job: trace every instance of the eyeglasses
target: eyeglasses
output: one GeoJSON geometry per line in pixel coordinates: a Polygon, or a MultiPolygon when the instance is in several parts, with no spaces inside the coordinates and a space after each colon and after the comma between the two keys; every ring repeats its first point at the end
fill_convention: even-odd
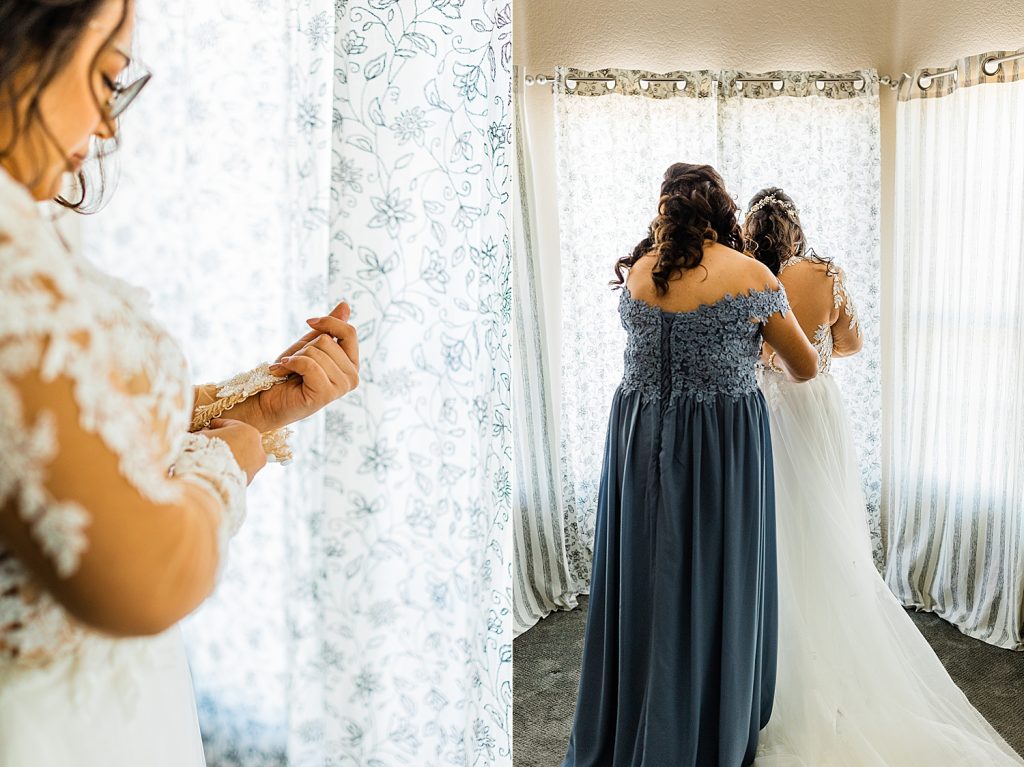
{"type": "Polygon", "coordinates": [[[127,65],[126,70],[118,80],[125,79],[125,74],[129,75],[126,82],[114,82],[104,76],[105,84],[113,93],[104,106],[107,118],[112,121],[122,114],[152,77],[152,73],[143,66],[133,61],[130,55],[119,46],[113,45],[114,49],[125,58],[127,65]]]}
{"type": "Polygon", "coordinates": [[[106,117],[112,121],[122,114],[152,77],[150,72],[146,71],[126,84],[116,83],[104,77],[107,87],[113,92],[105,105],[106,117]]]}

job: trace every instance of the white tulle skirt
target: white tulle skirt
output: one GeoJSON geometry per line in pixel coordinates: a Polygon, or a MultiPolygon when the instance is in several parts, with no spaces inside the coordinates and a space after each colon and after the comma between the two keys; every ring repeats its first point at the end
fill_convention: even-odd
{"type": "Polygon", "coordinates": [[[175,629],[154,638],[121,640],[92,637],[73,658],[65,658],[43,667],[6,672],[0,680],[0,767],[204,767],[205,763],[191,679],[179,630],[175,629]]]}
{"type": "Polygon", "coordinates": [[[875,569],[871,555],[863,495],[847,419],[838,386],[828,373],[806,383],[795,384],[774,373],[764,372],[760,381],[769,406],[775,470],[780,610],[778,677],[773,715],[761,738],[756,767],[998,767],[1024,764],[1022,760],[969,703],[875,569]]]}

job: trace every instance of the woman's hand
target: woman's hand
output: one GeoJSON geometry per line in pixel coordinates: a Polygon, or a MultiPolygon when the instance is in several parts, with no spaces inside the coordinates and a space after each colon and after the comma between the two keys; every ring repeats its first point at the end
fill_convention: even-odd
{"type": "Polygon", "coordinates": [[[256,395],[256,402],[265,430],[281,427],[307,417],[358,386],[358,344],[355,328],[347,322],[352,311],[347,303],[343,301],[327,315],[307,320],[312,330],[283,352],[269,370],[276,375],[288,375],[288,380],[256,395]]]}
{"type": "Polygon", "coordinates": [[[227,443],[240,467],[247,474],[247,484],[251,483],[254,477],[266,464],[266,456],[262,444],[262,436],[259,430],[241,421],[224,418],[216,418],[211,421],[209,428],[197,432],[212,437],[218,437],[227,443]]]}

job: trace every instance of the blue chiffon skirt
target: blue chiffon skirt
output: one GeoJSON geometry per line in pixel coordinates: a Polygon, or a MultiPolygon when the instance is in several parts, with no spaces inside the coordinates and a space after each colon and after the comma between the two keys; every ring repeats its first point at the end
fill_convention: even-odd
{"type": "Polygon", "coordinates": [[[777,601],[773,469],[768,414],[760,389],[739,397],[721,394],[708,397],[675,396],[667,406],[620,388],[613,397],[600,487],[594,555],[580,684],[571,738],[562,767],[739,767],[754,762],[759,732],[769,721],[774,696],[777,642],[777,601]]]}

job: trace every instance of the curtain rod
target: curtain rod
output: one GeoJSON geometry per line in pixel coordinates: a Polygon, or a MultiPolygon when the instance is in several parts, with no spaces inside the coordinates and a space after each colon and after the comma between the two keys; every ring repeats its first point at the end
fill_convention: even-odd
{"type": "MultiPolygon", "coordinates": [[[[994,76],[1004,63],[1024,59],[1024,50],[1001,57],[990,56],[982,62],[982,71],[989,76],[994,76]]],[[[934,80],[951,75],[955,76],[958,70],[954,67],[933,72],[922,72],[917,79],[917,84],[922,90],[926,90],[934,80]]],[[[554,84],[555,80],[554,74],[525,75],[526,86],[554,84]]],[[[750,82],[771,83],[776,90],[781,90],[784,84],[783,80],[775,78],[737,78],[736,82],[740,84],[750,82]]],[[[675,82],[678,86],[687,82],[685,78],[671,78],[661,77],[645,78],[641,77],[638,81],[642,89],[646,89],[648,82],[675,82]]],[[[910,78],[908,74],[904,73],[898,78],[879,76],[879,83],[887,86],[893,90],[897,90],[904,80],[910,78]]],[[[819,85],[829,82],[849,82],[860,83],[863,88],[863,78],[816,78],[815,83],[819,85]]],[[[592,82],[605,82],[611,90],[615,84],[614,78],[583,78],[567,78],[573,81],[592,82]]],[[[712,80],[718,82],[718,77],[712,74],[712,80]]]]}
{"type": "MultiPolygon", "coordinates": [[[[1024,51],[1001,57],[988,57],[982,63],[982,71],[988,76],[994,76],[999,70],[1003,63],[1018,60],[1024,58],[1024,51]]],[[[919,76],[917,82],[918,86],[923,90],[927,89],[935,79],[952,75],[955,77],[958,71],[956,67],[952,67],[934,72],[922,72],[919,76]]]]}
{"type": "MultiPolygon", "coordinates": [[[[639,77],[638,81],[641,88],[646,89],[647,84],[654,82],[673,82],[680,86],[685,86],[687,78],[655,77],[639,77]]],[[[525,76],[524,81],[526,85],[553,85],[555,81],[555,75],[540,74],[525,76]]],[[[777,83],[781,91],[784,80],[780,78],[766,78],[749,77],[745,78],[736,78],[735,83],[771,83],[774,88],[777,83]]],[[[832,82],[846,82],[861,83],[858,89],[863,87],[864,81],[861,77],[824,77],[815,79],[815,84],[822,84],[832,82]]],[[[593,77],[573,77],[566,80],[574,82],[605,82],[610,89],[614,89],[615,78],[593,77]]],[[[894,80],[887,76],[880,77],[879,82],[893,89],[899,88],[899,83],[908,75],[902,75],[900,79],[894,80]]],[[[718,82],[719,78],[712,74],[712,80],[718,82]]],[[[932,77],[939,76],[936,72],[932,77]]]]}

